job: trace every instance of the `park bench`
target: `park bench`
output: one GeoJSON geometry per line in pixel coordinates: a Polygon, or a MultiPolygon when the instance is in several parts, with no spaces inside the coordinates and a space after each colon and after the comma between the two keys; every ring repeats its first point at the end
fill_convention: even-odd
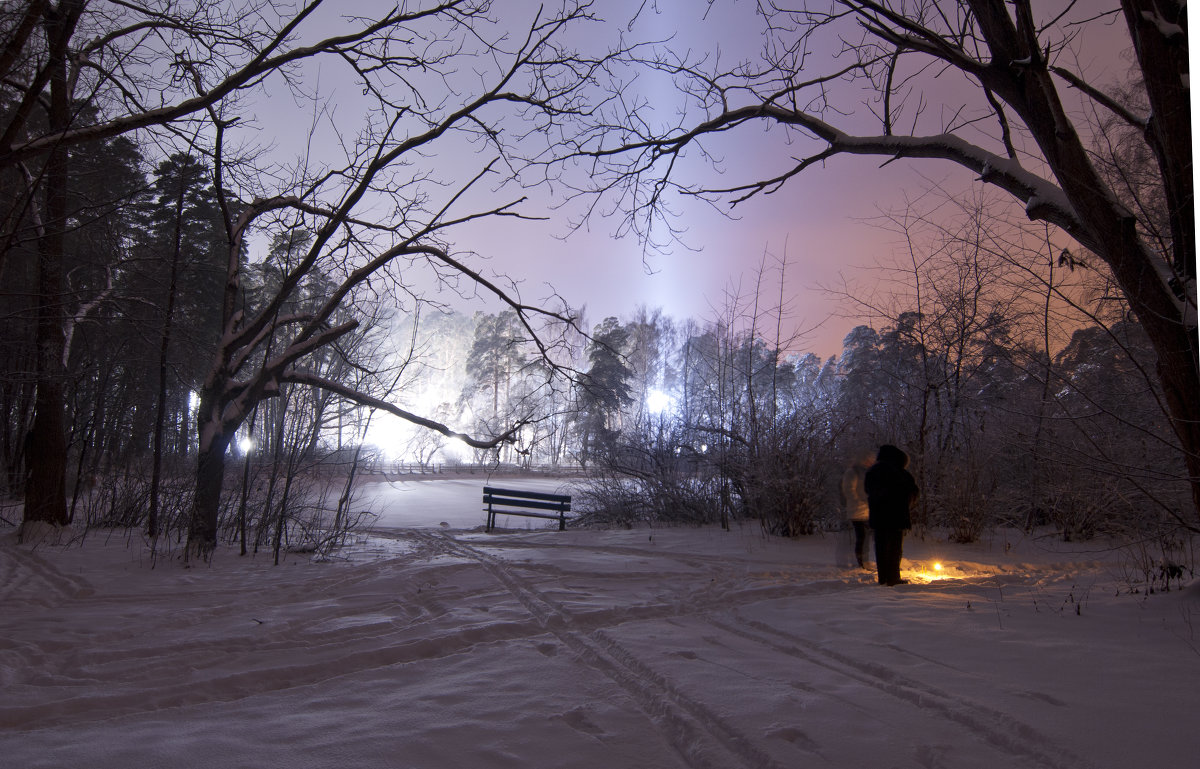
{"type": "Polygon", "coordinates": [[[483,491],[483,502],[486,506],[486,531],[491,531],[495,526],[496,515],[514,515],[559,520],[559,531],[565,530],[567,512],[571,511],[571,497],[567,495],[492,487],[484,486],[483,491]]]}

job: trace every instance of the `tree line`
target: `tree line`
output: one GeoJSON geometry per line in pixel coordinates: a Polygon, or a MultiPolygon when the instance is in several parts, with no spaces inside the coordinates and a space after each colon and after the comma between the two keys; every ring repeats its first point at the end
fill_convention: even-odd
{"type": "Polygon", "coordinates": [[[779,338],[781,304],[768,305],[762,280],[752,296],[731,296],[721,316],[704,321],[672,319],[659,309],[642,308],[625,319],[607,317],[574,343],[567,359],[576,374],[565,387],[556,387],[513,318],[500,313],[437,321],[427,335],[444,348],[457,327],[461,364],[436,366],[441,413],[458,414],[465,431],[524,421],[516,441],[489,453],[499,460],[529,467],[584,468],[594,479],[589,518],[608,521],[685,520],[706,523],[755,518],[776,534],[806,534],[841,525],[836,483],[849,460],[885,442],[901,445],[913,456],[913,469],[924,492],[914,517],[921,526],[947,528],[955,539],[971,542],[990,526],[1050,527],[1068,540],[1115,532],[1167,538],[1191,528],[1188,475],[1153,368],[1154,353],[1146,333],[1102,272],[1038,235],[1039,228],[990,216],[987,234],[979,230],[981,203],[963,208],[957,228],[939,219],[936,233],[914,237],[919,226],[934,226],[910,214],[903,233],[922,245],[882,281],[875,303],[859,299],[870,320],[848,333],[839,354],[824,358],[804,350],[803,338],[779,338]]]}
{"type": "Polygon", "coordinates": [[[630,78],[647,70],[671,81],[682,96],[671,117],[658,112],[654,103],[617,99],[606,104],[603,118],[577,140],[578,154],[594,162],[592,178],[579,192],[623,212],[626,228],[648,240],[673,238],[676,205],[696,199],[734,208],[798,183],[844,156],[874,156],[882,166],[907,163],[935,173],[951,167],[971,174],[977,185],[1001,192],[1012,210],[1069,238],[1071,252],[1090,254],[1145,333],[1154,354],[1149,365],[1191,480],[1193,521],[1200,512],[1200,360],[1197,342],[1196,260],[1187,9],[1177,0],[1134,0],[1097,4],[994,3],[987,0],[835,0],[827,4],[771,2],[759,4],[764,42],[759,52],[737,62],[702,50],[673,51],[668,44],[635,53],[630,78]],[[773,140],[780,163],[765,170],[731,164],[722,176],[722,148],[773,140]],[[1097,72],[1097,63],[1114,50],[1127,51],[1128,70],[1106,76],[1097,72]]]}
{"type": "MultiPolygon", "coordinates": [[[[288,7],[262,1],[112,3],[38,0],[0,8],[0,296],[4,318],[1,458],[7,491],[22,497],[23,532],[70,523],[73,505],[112,468],[150,467],[125,496],[111,495],[103,516],[120,521],[146,510],[148,533],[185,531],[188,558],[208,558],[222,529],[236,531],[242,547],[287,539],[284,509],[306,491],[287,474],[256,479],[251,461],[228,474],[232,445],[251,434],[270,468],[299,464],[343,437],[384,411],[482,453],[498,450],[514,461],[569,461],[624,471],[609,495],[620,501],[631,471],[651,480],[681,509],[722,519],[756,509],[786,534],[810,530],[824,505],[821,480],[846,445],[888,436],[913,448],[930,489],[924,518],[1015,508],[1029,524],[1062,510],[1141,509],[1192,528],[1200,502],[1200,428],[1186,11],[1183,4],[1129,0],[1096,12],[1071,5],[1062,12],[969,0],[907,4],[838,0],[826,11],[762,4],[765,42],[754,64],[587,33],[603,22],[592,2],[568,2],[503,17],[485,0],[455,0],[381,9],[373,18],[336,15],[319,0],[288,7]],[[574,225],[611,210],[651,248],[678,235],[671,216],[677,196],[740,206],[845,153],[958,165],[1020,204],[1020,215],[1045,227],[1044,249],[995,225],[1005,217],[979,211],[976,223],[909,249],[908,293],[863,307],[874,322],[852,333],[837,364],[800,365],[757,308],[736,302],[709,326],[610,319],[588,329],[567,307],[529,304],[513,283],[453,246],[459,229],[492,219],[529,217],[528,189],[552,189],[583,209],[574,225]],[[407,405],[401,396],[420,381],[423,336],[387,333],[387,307],[428,322],[448,305],[435,294],[490,297],[506,310],[477,318],[468,364],[473,393],[440,412],[407,405]],[[721,186],[689,178],[709,140],[764,123],[787,133],[786,170],[721,186]],[[243,131],[258,98],[284,90],[311,110],[307,155],[283,161],[243,131]],[[1089,81],[1076,47],[1085,31],[1121,23],[1136,60],[1123,87],[1089,81]],[[358,119],[348,128],[319,89],[319,66],[338,67],[352,85],[358,119]],[[624,97],[642,77],[666,77],[682,101],[668,116],[650,100],[624,97]],[[1027,490],[1009,505],[1006,477],[1031,466],[1027,490]],[[1181,477],[1191,490],[1190,516],[1182,513],[1174,490],[1181,477]],[[941,89],[930,67],[962,79],[963,89],[941,89]],[[840,62],[818,56],[833,38],[845,48],[840,62]],[[1090,288],[1062,280],[1075,271],[1096,276],[1090,288]],[[812,379],[830,391],[819,398],[795,387],[812,379]],[[679,484],[648,472],[659,466],[683,473],[679,484]],[[1075,313],[1071,329],[1055,316],[1064,305],[1075,313]],[[1080,488],[1064,491],[1064,466],[1080,488]]],[[[891,222],[907,234],[935,219],[896,213],[891,222]]],[[[625,30],[657,10],[641,5],[625,30]]]]}
{"type": "MultiPolygon", "coordinates": [[[[599,478],[591,505],[598,520],[625,522],[665,519],[724,524],[732,519],[759,520],[769,532],[786,535],[809,534],[843,525],[837,482],[852,459],[885,443],[900,445],[913,457],[913,472],[924,491],[913,517],[919,527],[944,529],[957,541],[973,541],[989,528],[1002,525],[1028,530],[1048,526],[1069,540],[1109,533],[1177,548],[1182,532],[1193,531],[1188,473],[1153,371],[1153,349],[1142,326],[1121,306],[1079,314],[1056,301],[1055,342],[1047,348],[1046,317],[1035,293],[973,302],[962,291],[960,264],[951,285],[929,286],[920,306],[897,305],[847,334],[840,356],[791,353],[768,333],[777,326],[770,317],[731,313],[707,324],[677,324],[653,314],[621,324],[611,319],[595,330],[625,355],[589,354],[591,365],[579,390],[575,450],[599,478]],[[601,392],[587,392],[601,382],[609,383],[601,392]]],[[[1044,274],[1061,269],[1054,258],[1044,265],[1044,274]]],[[[1086,286],[1095,276],[1076,275],[1086,286]]]]}

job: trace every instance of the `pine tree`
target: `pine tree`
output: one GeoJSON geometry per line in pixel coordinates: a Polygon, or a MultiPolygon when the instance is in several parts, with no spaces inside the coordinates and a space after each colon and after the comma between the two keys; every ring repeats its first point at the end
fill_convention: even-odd
{"type": "Polygon", "coordinates": [[[629,338],[628,330],[614,317],[608,317],[594,329],[588,348],[589,369],[580,379],[578,401],[580,413],[579,426],[581,461],[584,465],[598,450],[610,448],[621,423],[620,416],[623,408],[633,403],[630,387],[632,372],[624,357],[629,338]]]}

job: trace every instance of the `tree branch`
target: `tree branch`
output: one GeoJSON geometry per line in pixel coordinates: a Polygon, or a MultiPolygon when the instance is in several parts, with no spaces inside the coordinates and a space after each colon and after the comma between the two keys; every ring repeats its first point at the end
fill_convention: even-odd
{"type": "Polygon", "coordinates": [[[280,375],[279,381],[310,386],[326,390],[363,406],[382,410],[422,427],[432,430],[448,437],[460,440],[473,448],[482,449],[490,449],[514,440],[518,431],[526,424],[525,420],[519,421],[502,435],[489,439],[479,439],[454,430],[439,422],[413,414],[388,402],[360,392],[335,381],[307,372],[289,368],[280,375]]]}

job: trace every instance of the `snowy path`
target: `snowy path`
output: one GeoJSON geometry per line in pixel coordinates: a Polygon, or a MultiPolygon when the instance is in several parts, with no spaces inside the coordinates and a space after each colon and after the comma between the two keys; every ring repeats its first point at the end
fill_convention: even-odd
{"type": "Polygon", "coordinates": [[[363,541],[351,563],[315,563],[297,558],[280,567],[222,552],[213,568],[186,570],[169,561],[152,568],[140,542],[89,540],[83,547],[31,549],[0,539],[0,766],[5,767],[680,767],[1046,767],[1058,769],[1188,765],[1200,746],[1193,719],[1200,699],[1200,600],[1196,587],[1146,599],[1121,593],[1117,555],[1024,541],[966,548],[913,541],[905,564],[915,578],[941,558],[959,578],[890,589],[874,585],[872,575],[835,566],[832,540],[770,541],[750,527],[736,532],[691,529],[485,533],[431,528],[390,530],[363,541]]]}

